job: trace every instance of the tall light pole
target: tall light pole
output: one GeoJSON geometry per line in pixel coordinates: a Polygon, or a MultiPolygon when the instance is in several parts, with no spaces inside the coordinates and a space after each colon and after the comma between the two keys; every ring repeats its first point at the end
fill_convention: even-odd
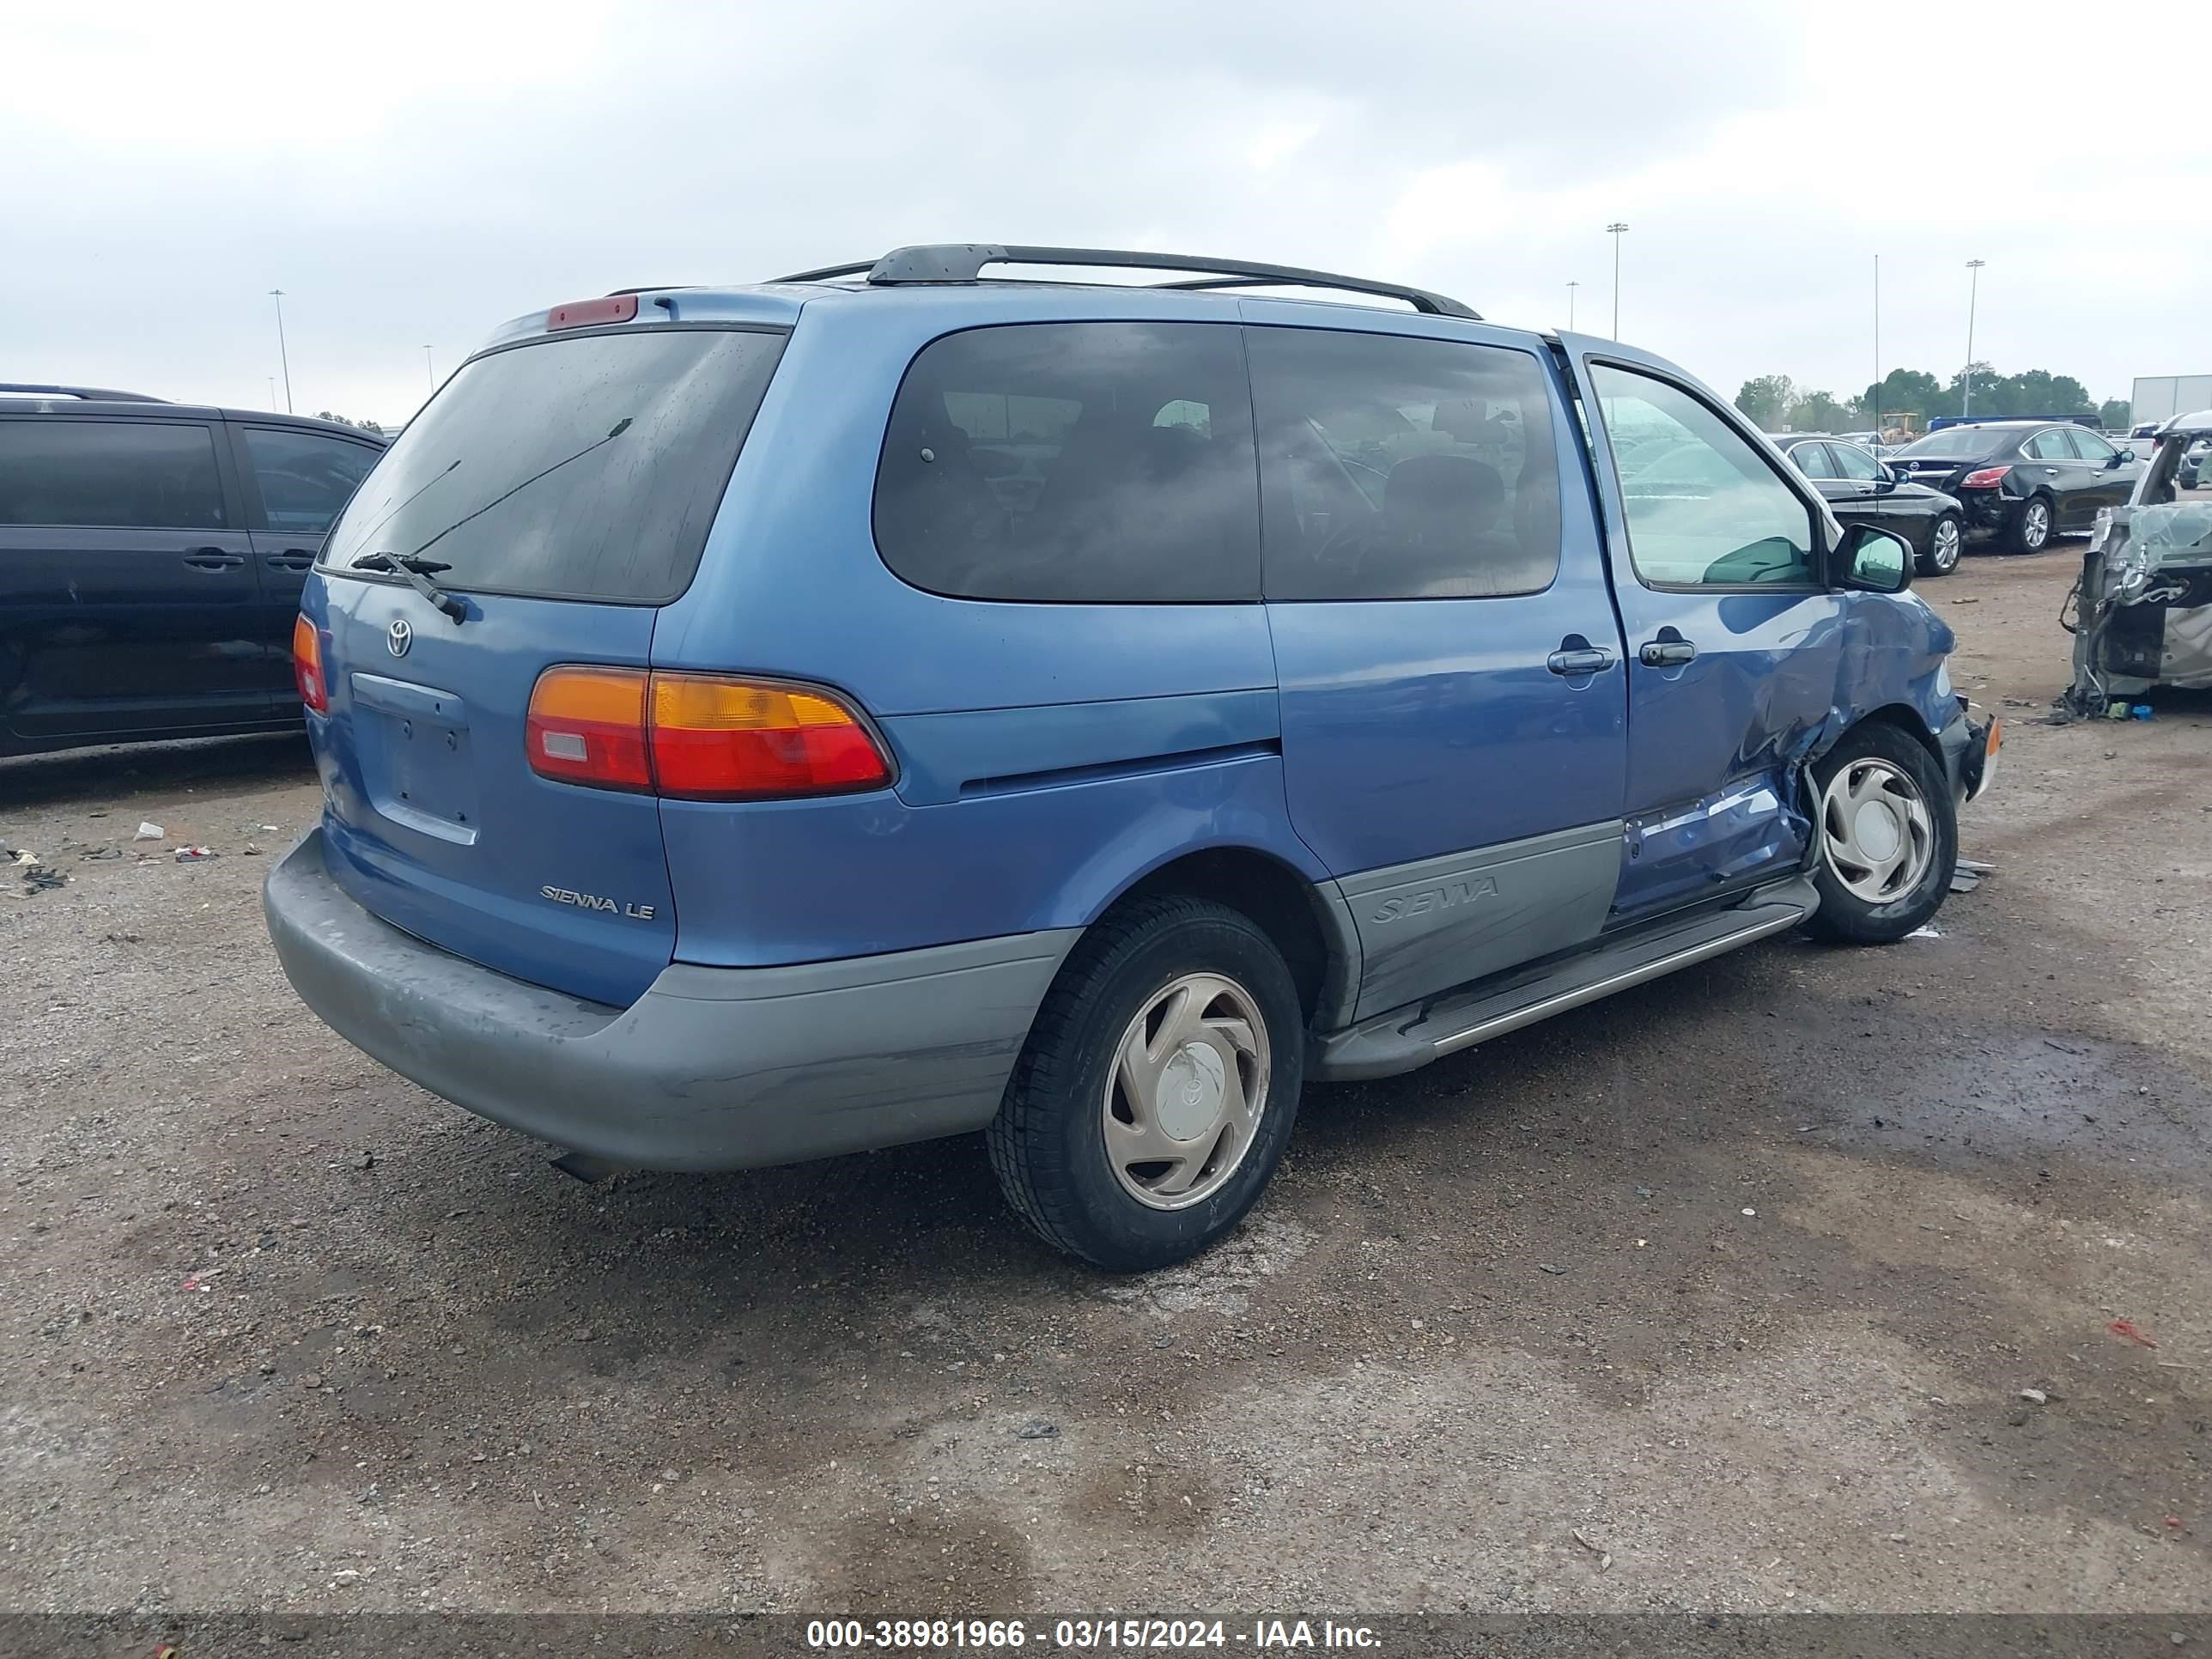
{"type": "Polygon", "coordinates": [[[1615,243],[1613,265],[1613,337],[1617,340],[1619,337],[1620,308],[1620,238],[1630,228],[1626,222],[1615,222],[1606,226],[1607,232],[1613,236],[1615,243]]]}
{"type": "Polygon", "coordinates": [[[1874,257],[1873,326],[1874,364],[1875,377],[1869,396],[1873,421],[1874,443],[1878,446],[1881,441],[1880,407],[1881,380],[1880,339],[1880,257],[1877,252],[1874,257]]]}
{"type": "Polygon", "coordinates": [[[276,377],[269,375],[266,379],[268,383],[270,401],[272,412],[277,405],[276,400],[276,377]]]}
{"type": "Polygon", "coordinates": [[[434,392],[436,385],[432,359],[432,346],[427,343],[422,348],[425,356],[426,374],[431,391],[434,392]]]}
{"type": "Polygon", "coordinates": [[[1974,360],[1973,350],[1974,320],[1978,292],[1978,270],[1986,262],[1976,258],[1966,262],[1970,273],[1970,303],[1966,362],[1963,377],[1961,416],[1971,415],[1972,369],[1974,360]]]}
{"type": "Polygon", "coordinates": [[[280,361],[283,374],[286,413],[293,412],[292,394],[289,374],[289,357],[285,342],[281,303],[283,292],[281,289],[273,289],[268,292],[275,302],[276,324],[280,347],[280,361]]]}
{"type": "Polygon", "coordinates": [[[1568,293],[1570,313],[1569,318],[1569,331],[1573,331],[1575,325],[1575,313],[1576,291],[1580,285],[1578,281],[1570,280],[1566,284],[1568,293]]]}

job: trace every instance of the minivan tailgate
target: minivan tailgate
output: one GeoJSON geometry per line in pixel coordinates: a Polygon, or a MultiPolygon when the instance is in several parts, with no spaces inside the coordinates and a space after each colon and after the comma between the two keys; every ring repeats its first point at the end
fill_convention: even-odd
{"type": "Polygon", "coordinates": [[[605,787],[554,779],[533,769],[528,748],[530,700],[545,669],[562,663],[645,669],[659,610],[690,583],[743,443],[782,352],[785,331],[749,325],[568,330],[553,313],[545,325],[468,359],[385,453],[334,523],[302,598],[303,614],[318,631],[328,709],[307,720],[326,790],[326,861],[339,885],[381,919],[432,944],[520,979],[601,1003],[628,1005],[671,960],[676,930],[657,799],[631,780],[605,787]]]}
{"type": "Polygon", "coordinates": [[[653,608],[473,594],[459,626],[410,587],[390,582],[319,575],[309,582],[307,615],[322,633],[330,715],[314,723],[331,870],[341,886],[377,916],[421,939],[510,975],[599,1002],[624,1006],[641,993],[672,957],[676,927],[657,804],[651,795],[582,787],[539,776],[528,764],[525,726],[532,690],[544,667],[569,660],[643,666],[649,659],[653,608]]]}

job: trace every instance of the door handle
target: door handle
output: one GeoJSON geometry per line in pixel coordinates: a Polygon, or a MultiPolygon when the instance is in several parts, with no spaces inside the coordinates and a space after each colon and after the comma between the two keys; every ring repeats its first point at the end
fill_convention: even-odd
{"type": "Polygon", "coordinates": [[[290,549],[283,553],[269,555],[264,562],[271,568],[290,571],[304,571],[312,568],[315,557],[312,553],[290,549]]]}
{"type": "Polygon", "coordinates": [[[1565,677],[1589,675],[1605,670],[1613,659],[1610,651],[1602,647],[1584,647],[1577,648],[1564,648],[1554,652],[1547,658],[1547,665],[1551,672],[1565,677]]]}
{"type": "Polygon", "coordinates": [[[2043,469],[2046,476],[2057,476],[2060,469],[2054,467],[2046,467],[2043,469]]]}
{"type": "Polygon", "coordinates": [[[245,556],[217,547],[202,547],[187,550],[184,556],[184,562],[191,568],[211,571],[240,567],[246,562],[245,556]]]}
{"type": "Polygon", "coordinates": [[[1639,660],[1646,665],[1659,667],[1684,665],[1694,660],[1698,650],[1693,643],[1684,640],[1655,640],[1643,643],[1639,650],[1639,660]]]}

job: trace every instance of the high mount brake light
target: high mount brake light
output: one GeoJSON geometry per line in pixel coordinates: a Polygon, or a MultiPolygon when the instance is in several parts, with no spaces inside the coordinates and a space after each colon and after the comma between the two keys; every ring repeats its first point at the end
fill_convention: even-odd
{"type": "Polygon", "coordinates": [[[639,300],[635,293],[571,302],[551,308],[547,316],[547,331],[599,325],[627,322],[636,317],[639,300]]]}
{"type": "Polygon", "coordinates": [[[529,763],[541,775],[586,786],[654,793],[676,799],[746,800],[803,798],[880,788],[892,779],[889,759],[859,713],[827,689],[740,678],[570,665],[548,669],[532,692],[526,726],[529,763]]]}

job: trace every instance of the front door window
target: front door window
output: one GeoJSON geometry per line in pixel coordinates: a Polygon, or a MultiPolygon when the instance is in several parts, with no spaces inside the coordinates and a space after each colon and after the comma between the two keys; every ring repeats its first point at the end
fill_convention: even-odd
{"type": "Polygon", "coordinates": [[[1814,511],[1751,441],[1690,392],[1648,374],[1601,363],[1590,369],[1613,455],[1634,568],[1640,580],[1657,586],[1814,586],[1817,576],[1814,511]]]}

